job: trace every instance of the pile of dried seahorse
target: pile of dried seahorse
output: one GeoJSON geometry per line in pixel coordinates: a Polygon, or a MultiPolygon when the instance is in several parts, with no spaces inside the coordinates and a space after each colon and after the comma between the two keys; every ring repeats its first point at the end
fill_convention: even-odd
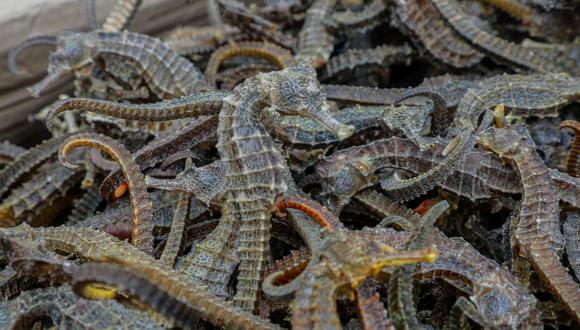
{"type": "Polygon", "coordinates": [[[34,117],[44,121],[52,137],[29,149],[5,141],[0,144],[0,329],[119,329],[203,328],[248,329],[361,329],[504,329],[579,328],[580,314],[580,109],[580,23],[580,1],[328,0],[241,2],[234,0],[209,0],[208,13],[212,26],[177,27],[160,38],[132,32],[130,23],[141,1],[120,0],[101,26],[94,17],[94,1],[86,6],[90,30],[31,37],[9,53],[8,64],[13,74],[27,74],[17,62],[29,46],[52,45],[46,77],[29,88],[32,96],[38,96],[62,76],[74,76],[74,95],[64,95],[34,117]]]}

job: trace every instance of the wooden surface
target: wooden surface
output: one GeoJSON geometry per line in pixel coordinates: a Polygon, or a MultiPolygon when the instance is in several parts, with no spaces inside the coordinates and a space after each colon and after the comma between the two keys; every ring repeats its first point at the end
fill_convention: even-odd
{"type": "MultiPolygon", "coordinates": [[[[32,98],[25,88],[45,75],[49,47],[35,47],[23,52],[19,65],[26,68],[31,74],[25,77],[15,77],[7,70],[6,63],[8,51],[28,37],[41,34],[53,35],[64,30],[88,30],[85,14],[85,0],[19,0],[17,1],[0,1],[0,62],[0,140],[8,139],[16,143],[26,140],[27,134],[32,139],[36,132],[30,132],[31,127],[39,127],[27,123],[28,116],[39,111],[42,107],[53,102],[60,93],[69,92],[72,88],[70,77],[46,90],[40,98],[32,98]]],[[[157,35],[179,25],[206,25],[206,0],[144,0],[128,30],[157,35]]],[[[102,22],[117,0],[96,0],[98,20],[102,22]]]]}

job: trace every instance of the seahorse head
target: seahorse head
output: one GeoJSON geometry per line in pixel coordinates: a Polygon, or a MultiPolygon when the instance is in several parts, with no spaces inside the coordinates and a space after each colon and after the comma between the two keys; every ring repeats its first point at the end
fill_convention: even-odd
{"type": "Polygon", "coordinates": [[[351,135],[354,130],[352,126],[346,125],[336,120],[329,111],[329,107],[326,101],[326,96],[316,76],[316,71],[310,66],[304,62],[299,62],[298,64],[275,73],[272,77],[270,89],[270,102],[276,109],[285,114],[297,115],[312,119],[316,121],[325,128],[333,132],[341,139],[343,139],[351,135]]]}
{"type": "Polygon", "coordinates": [[[47,86],[65,74],[82,67],[92,61],[91,50],[86,43],[90,40],[86,33],[82,33],[69,31],[65,31],[56,37],[56,49],[50,53],[47,72],[47,76],[38,83],[30,87],[29,90],[34,96],[38,96],[47,86]]]}
{"type": "Polygon", "coordinates": [[[88,34],[84,33],[66,31],[57,36],[57,48],[51,53],[51,58],[59,59],[61,61],[71,69],[77,69],[87,64],[92,61],[91,50],[89,46],[90,38],[88,34]]]}
{"type": "Polygon", "coordinates": [[[501,128],[491,127],[479,134],[478,144],[482,145],[501,156],[504,155],[509,155],[517,152],[521,143],[529,137],[529,133],[525,127],[520,125],[516,125],[511,127],[501,128]]]}

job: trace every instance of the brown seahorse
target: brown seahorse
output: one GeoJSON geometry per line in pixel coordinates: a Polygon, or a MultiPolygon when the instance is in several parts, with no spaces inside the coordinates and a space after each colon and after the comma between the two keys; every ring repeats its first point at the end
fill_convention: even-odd
{"type": "MultiPolygon", "coordinates": [[[[146,35],[127,31],[119,32],[76,32],[66,31],[56,36],[43,36],[25,41],[10,52],[9,57],[10,69],[19,74],[16,62],[22,50],[39,43],[56,45],[56,49],[49,55],[48,75],[42,80],[28,89],[35,96],[39,96],[44,89],[64,74],[80,69],[93,62],[99,57],[103,58],[105,62],[112,57],[121,58],[126,61],[143,76],[148,85],[155,94],[163,98],[168,98],[190,94],[197,89],[205,87],[205,81],[202,73],[189,61],[172,50],[160,40],[146,35]]],[[[114,74],[119,72],[110,72],[114,74]]]]}
{"type": "Polygon", "coordinates": [[[194,94],[187,97],[152,104],[130,105],[104,101],[84,99],[71,99],[55,104],[46,121],[50,123],[54,115],[69,109],[77,109],[109,114],[124,119],[139,119],[145,121],[155,121],[176,119],[216,113],[220,105],[217,148],[226,167],[221,222],[215,230],[196,246],[191,256],[184,261],[185,270],[218,295],[225,295],[229,278],[236,264],[240,262],[236,296],[233,301],[245,310],[254,309],[264,272],[266,259],[269,247],[271,210],[276,196],[295,188],[284,158],[263,124],[270,113],[261,110],[267,105],[280,112],[308,117],[335,133],[340,140],[352,135],[354,128],[339,122],[331,115],[325,94],[316,78],[316,71],[302,61],[295,66],[276,72],[260,74],[245,81],[228,94],[217,92],[194,94]]]}
{"type": "Polygon", "coordinates": [[[535,150],[535,146],[525,127],[517,125],[509,128],[499,129],[493,127],[486,130],[480,135],[480,143],[514,164],[517,171],[521,178],[523,191],[520,214],[513,237],[516,241],[512,243],[521,255],[527,259],[553,294],[565,307],[575,320],[580,321],[580,288],[560,262],[555,250],[562,248],[563,240],[560,229],[558,196],[554,185],[550,177],[548,169],[535,150]]]}

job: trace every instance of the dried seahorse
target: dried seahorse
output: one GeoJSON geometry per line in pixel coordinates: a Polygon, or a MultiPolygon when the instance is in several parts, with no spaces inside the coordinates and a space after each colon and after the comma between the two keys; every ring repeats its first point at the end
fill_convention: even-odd
{"type": "Polygon", "coordinates": [[[324,78],[330,78],[346,70],[352,70],[360,66],[373,64],[377,65],[386,66],[403,63],[407,61],[412,52],[412,48],[406,45],[401,46],[383,45],[374,48],[366,49],[350,49],[343,53],[330,58],[326,64],[324,75],[324,78]]]}
{"type": "MultiPolygon", "coordinates": [[[[225,175],[227,169],[222,161],[218,161],[199,168],[189,167],[175,179],[158,179],[147,177],[146,179],[147,185],[158,189],[177,190],[190,193],[197,199],[201,201],[206,205],[214,204],[219,206],[216,200],[222,200],[225,189],[225,175]]],[[[191,272],[190,266],[198,255],[193,251],[182,259],[179,268],[185,272],[191,272]]],[[[233,247],[229,246],[229,253],[233,253],[232,251],[233,247]]],[[[216,291],[223,294],[224,291],[216,291]]]]}
{"type": "Polygon", "coordinates": [[[221,64],[225,61],[233,57],[245,56],[246,57],[253,57],[265,59],[278,67],[279,70],[293,65],[295,62],[290,51],[274,44],[266,42],[245,41],[247,42],[237,42],[225,45],[212,52],[211,56],[206,67],[205,73],[206,79],[209,85],[214,88],[216,87],[216,75],[221,64]]]}
{"type": "Polygon", "coordinates": [[[442,151],[442,155],[447,157],[443,161],[428,171],[410,179],[405,179],[387,183],[383,180],[382,187],[390,196],[402,201],[409,200],[422,195],[429,191],[448,177],[462,165],[463,160],[473,147],[475,143],[475,136],[467,132],[450,141],[447,147],[442,151]]]}
{"type": "MultiPolygon", "coordinates": [[[[218,119],[214,117],[201,116],[193,120],[189,121],[183,126],[179,128],[167,135],[153,140],[134,154],[135,160],[141,169],[144,170],[163,160],[170,155],[181,151],[190,149],[196,146],[207,142],[216,138],[215,130],[217,126],[218,119]]],[[[118,169],[109,174],[103,181],[99,189],[102,196],[108,197],[123,183],[123,173],[118,169]]]]}
{"type": "MultiPolygon", "coordinates": [[[[125,29],[134,15],[141,3],[141,0],[118,0],[114,8],[109,14],[102,25],[101,30],[107,32],[118,32],[125,29]]],[[[95,4],[95,0],[86,0],[86,15],[89,26],[92,30],[96,30],[98,27],[96,16],[95,4]]]]}
{"type": "Polygon", "coordinates": [[[20,155],[12,162],[4,167],[0,172],[0,197],[6,193],[11,187],[17,181],[25,174],[29,172],[37,166],[57,153],[59,145],[72,134],[66,134],[59,137],[54,137],[44,141],[40,144],[28,150],[20,155]]]}
{"type": "Polygon", "coordinates": [[[293,188],[293,181],[282,155],[258,118],[263,105],[267,104],[286,113],[311,117],[343,139],[352,134],[353,128],[336,121],[330,113],[314,70],[303,62],[281,71],[258,75],[239,85],[221,101],[223,94],[216,92],[197,94],[188,97],[154,104],[136,105],[125,105],[111,102],[79,99],[66,100],[52,109],[48,121],[56,114],[71,107],[82,110],[108,112],[114,116],[151,121],[175,119],[206,114],[215,114],[217,104],[223,105],[219,116],[217,149],[227,168],[221,224],[206,239],[196,246],[190,264],[185,266],[193,276],[223,295],[230,275],[237,261],[233,249],[239,234],[239,244],[236,248],[240,257],[240,263],[237,290],[234,300],[239,306],[250,310],[254,309],[261,279],[263,275],[268,248],[271,207],[275,197],[280,193],[293,188]]]}
{"type": "Polygon", "coordinates": [[[567,104],[580,98],[580,85],[577,79],[564,74],[528,75],[510,75],[502,74],[482,81],[477,88],[470,89],[462,99],[457,109],[452,128],[450,134],[456,134],[465,130],[475,131],[479,125],[479,117],[487,110],[499,104],[503,104],[505,108],[511,111],[508,117],[529,117],[533,116],[542,117],[554,117],[558,115],[558,110],[567,104]]]}
{"type": "MultiPolygon", "coordinates": [[[[536,328],[540,326],[539,314],[536,308],[536,299],[526,288],[522,287],[511,273],[493,261],[483,256],[467,242],[460,238],[449,238],[440,231],[434,227],[429,234],[429,242],[435,245],[441,253],[434,263],[421,263],[415,273],[415,279],[420,279],[432,280],[436,278],[442,279],[469,296],[470,301],[474,303],[478,312],[485,319],[491,321],[492,326],[516,328],[524,328],[529,327],[536,328]]],[[[384,217],[388,215],[397,215],[407,217],[413,223],[419,223],[419,217],[400,205],[396,208],[391,207],[387,208],[382,207],[388,206],[392,203],[382,195],[375,192],[369,192],[356,198],[366,206],[371,208],[378,217],[384,217]]],[[[399,232],[392,229],[374,227],[351,232],[354,236],[387,243],[394,248],[402,250],[412,234],[405,232],[399,232]]]]}
{"type": "Polygon", "coordinates": [[[547,60],[538,52],[495,36],[477,26],[472,19],[470,19],[455,0],[432,0],[439,13],[443,16],[455,31],[463,37],[466,41],[484,52],[497,58],[501,61],[506,61],[518,67],[543,73],[554,72],[562,72],[553,62],[547,60]]]}
{"type": "MultiPolygon", "coordinates": [[[[218,150],[227,166],[225,200],[222,206],[222,221],[216,230],[218,234],[221,229],[231,233],[227,236],[235,235],[235,227],[240,226],[240,241],[238,249],[240,257],[240,262],[237,291],[234,301],[245,309],[253,309],[257,292],[265,267],[265,259],[268,248],[270,209],[276,195],[292,188],[292,181],[284,159],[261,124],[248,121],[247,114],[258,116],[261,102],[268,100],[274,107],[302,115],[308,116],[336,132],[338,136],[344,138],[352,133],[352,128],[341,124],[331,117],[312,68],[302,64],[277,73],[261,74],[248,80],[234,89],[233,94],[227,97],[220,115],[220,122],[218,126],[218,150]],[[236,221],[237,225],[225,225],[225,221],[236,221]],[[247,186],[243,188],[238,185],[244,181],[247,186]],[[237,114],[244,113],[243,117],[237,114]]],[[[214,239],[213,232],[209,239],[204,240],[197,248],[214,239]]]]}
{"type": "Polygon", "coordinates": [[[524,126],[515,126],[506,129],[489,128],[480,135],[480,143],[514,164],[521,178],[523,188],[522,204],[518,222],[513,235],[518,253],[527,258],[547,286],[557,299],[563,304],[574,319],[580,320],[580,288],[561,264],[556,254],[557,250],[562,248],[563,240],[561,236],[559,224],[559,209],[557,193],[550,179],[548,170],[535,150],[535,146],[524,126]]]}
{"type": "MultiPolygon", "coordinates": [[[[418,192],[425,192],[444,182],[445,178],[463,166],[460,160],[465,158],[473,144],[473,137],[466,133],[452,144],[447,144],[452,150],[452,154],[444,156],[445,147],[436,139],[427,140],[438,146],[435,151],[421,151],[407,139],[393,138],[375,141],[363,146],[352,147],[338,152],[318,163],[315,169],[322,180],[323,190],[333,211],[337,212],[343,208],[357,192],[373,184],[373,175],[377,170],[387,167],[406,169],[416,173],[423,173],[418,176],[419,181],[401,182],[401,187],[413,187],[418,183],[422,185],[423,179],[434,175],[438,178],[430,184],[416,190],[411,189],[408,194],[393,197],[405,199],[418,192]],[[435,162],[430,162],[428,166],[420,160],[434,158],[435,152],[443,156],[435,162]]],[[[464,172],[458,182],[449,181],[454,190],[473,194],[486,191],[478,181],[483,180],[494,182],[495,178],[484,177],[488,173],[477,171],[473,173],[464,172]]],[[[392,182],[387,182],[384,187],[392,186],[392,182]]],[[[468,163],[473,164],[473,160],[468,163]]]]}
{"type": "MultiPolygon", "coordinates": [[[[200,304],[193,305],[187,293],[174,290],[170,291],[166,287],[176,281],[170,278],[165,280],[159,278],[163,273],[152,272],[144,273],[136,273],[119,266],[103,263],[82,264],[79,271],[74,273],[72,286],[75,292],[82,296],[91,297],[92,293],[89,287],[92,283],[113,286],[116,290],[120,290],[146,304],[172,322],[174,326],[185,329],[196,329],[200,320],[207,311],[200,311],[200,304]]],[[[218,310],[216,314],[220,314],[223,319],[220,323],[232,329],[250,329],[251,325],[259,329],[278,329],[278,327],[265,321],[261,324],[255,321],[246,320],[236,315],[226,315],[227,311],[218,310]]]]}
{"type": "MultiPolygon", "coordinates": [[[[336,135],[325,129],[316,122],[300,116],[283,116],[273,124],[277,137],[286,144],[298,146],[308,146],[312,148],[319,148],[329,144],[335,143],[340,141],[336,135]]],[[[369,128],[380,127],[381,124],[380,119],[384,117],[385,112],[389,111],[393,108],[389,106],[353,106],[334,112],[334,116],[338,121],[355,128],[354,134],[369,128]]],[[[418,105],[417,107],[424,107],[427,111],[427,106],[418,105]]]]}
{"type": "Polygon", "coordinates": [[[73,171],[63,167],[56,161],[50,161],[40,166],[37,171],[26,181],[20,186],[13,189],[0,205],[0,226],[7,227],[14,226],[25,221],[35,226],[44,225],[50,225],[58,213],[62,211],[66,206],[68,199],[66,195],[69,190],[79,183],[82,177],[80,171],[73,171]]]}
{"type": "Polygon", "coordinates": [[[268,322],[241,310],[207,292],[189,277],[166,268],[150,255],[140,250],[128,243],[117,239],[101,231],[83,228],[58,227],[34,228],[22,223],[20,226],[8,229],[0,228],[0,235],[8,239],[18,239],[21,243],[32,242],[42,245],[52,251],[74,254],[88,260],[102,262],[110,262],[127,267],[130,271],[138,273],[150,280],[151,283],[170,295],[188,303],[200,314],[200,318],[220,327],[231,329],[245,329],[249,330],[264,329],[278,329],[278,327],[268,322]]]}
{"type": "Polygon", "coordinates": [[[114,301],[95,301],[82,298],[76,295],[67,283],[61,286],[30,290],[23,292],[16,298],[0,302],[0,329],[32,329],[35,320],[48,318],[56,328],[63,329],[81,328],[89,329],[132,328],[146,330],[164,330],[163,322],[149,316],[145,312],[130,308],[121,303],[114,301]]]}
{"type": "Polygon", "coordinates": [[[409,0],[398,0],[394,2],[394,12],[402,28],[402,31],[409,34],[421,44],[424,49],[437,59],[456,68],[461,68],[473,66],[481,61],[484,55],[472,47],[461,38],[452,28],[448,26],[431,1],[409,0]]]}
{"type": "Polygon", "coordinates": [[[449,125],[448,107],[445,100],[444,96],[435,90],[427,87],[416,87],[418,88],[411,89],[407,92],[401,94],[395,103],[399,103],[407,99],[415,97],[427,97],[433,102],[432,120],[431,124],[432,126],[432,130],[435,135],[444,136],[446,129],[449,125]]]}
{"type": "MultiPolygon", "coordinates": [[[[308,219],[295,213],[291,213],[293,221],[297,221],[297,229],[303,236],[307,244],[314,252],[314,257],[310,260],[310,254],[307,249],[302,249],[281,260],[276,262],[262,286],[264,292],[275,299],[279,299],[285,297],[293,292],[302,290],[299,284],[311,282],[313,273],[317,274],[317,270],[321,266],[318,260],[321,256],[325,256],[325,243],[340,236],[345,229],[336,216],[319,204],[310,199],[294,196],[278,196],[276,205],[277,212],[284,212],[290,208],[297,209],[307,214],[332,233],[322,241],[318,236],[317,230],[307,223],[308,219]]],[[[394,329],[378,296],[367,280],[359,286],[349,289],[355,292],[357,299],[357,305],[360,317],[366,329],[394,329]]],[[[307,314],[314,313],[309,321],[314,328],[322,321],[327,327],[330,321],[333,328],[338,327],[335,318],[336,311],[334,305],[334,290],[323,293],[326,298],[321,305],[331,309],[327,310],[318,305],[313,305],[315,309],[307,314]],[[330,312],[330,315],[322,315],[324,312],[330,312]]],[[[355,263],[359,272],[363,267],[358,259],[350,260],[346,252],[336,253],[355,263]]],[[[320,283],[314,286],[315,290],[325,287],[320,283]]],[[[323,281],[333,282],[337,280],[328,278],[323,281]]],[[[293,327],[297,326],[296,318],[293,318],[293,327]]],[[[347,270],[347,277],[354,274],[347,270]]],[[[308,327],[303,323],[297,327],[308,327]]],[[[411,260],[398,260],[405,263],[411,260]]],[[[339,286],[339,283],[334,283],[334,287],[339,286]]],[[[360,278],[356,281],[365,280],[360,278]]]]}
{"type": "MultiPolygon", "coordinates": [[[[466,155],[461,165],[453,174],[439,184],[443,188],[472,201],[494,197],[500,193],[507,194],[516,194],[521,192],[521,185],[519,179],[513,169],[502,162],[500,158],[491,152],[480,149],[476,149],[466,155]]],[[[428,140],[434,148],[422,151],[405,139],[392,138],[384,140],[372,142],[369,147],[374,144],[384,144],[385,156],[389,153],[385,150],[390,150],[394,153],[397,147],[397,156],[393,160],[389,160],[385,166],[403,169],[417,174],[426,172],[444,160],[442,152],[447,146],[444,140],[436,139],[428,140]]],[[[337,152],[332,157],[328,157],[318,165],[320,173],[335,173],[339,177],[343,167],[348,167],[351,160],[362,158],[373,155],[372,148],[361,146],[337,152]]],[[[559,199],[577,208],[580,204],[580,179],[572,177],[555,169],[550,169],[549,173],[552,181],[558,188],[559,199]]],[[[333,186],[333,178],[323,184],[331,185],[327,189],[337,196],[343,194],[344,202],[348,202],[351,194],[365,187],[372,182],[370,176],[367,181],[363,180],[352,193],[346,194],[351,188],[344,190],[347,186],[333,186]]],[[[349,174],[349,177],[357,178],[358,174],[349,174]]],[[[323,179],[328,177],[323,174],[323,179]]],[[[345,182],[353,180],[349,179],[345,182]]]]}
{"type": "Polygon", "coordinates": [[[117,118],[144,121],[162,121],[185,118],[193,116],[214,115],[221,109],[223,100],[228,93],[216,92],[204,92],[178,98],[163,102],[136,105],[84,98],[72,98],[59,101],[52,105],[46,117],[46,125],[49,130],[52,130],[52,119],[62,112],[78,109],[117,118]]]}
{"type": "Polygon", "coordinates": [[[192,165],[188,166],[178,175],[173,179],[156,178],[148,176],[145,179],[147,186],[153,188],[167,190],[177,190],[191,194],[196,199],[202,202],[207,206],[217,205],[219,208],[219,202],[223,197],[222,195],[225,190],[227,167],[225,163],[219,160],[199,168],[192,165]]]}
{"type": "MultiPolygon", "coordinates": [[[[411,93],[412,88],[391,88],[387,89],[358,86],[338,85],[323,85],[328,98],[336,100],[360,103],[369,104],[394,104],[397,99],[404,93],[411,93]]],[[[460,77],[446,76],[430,78],[426,79],[418,88],[426,87],[430,89],[434,89],[437,93],[442,94],[448,107],[456,107],[459,102],[468,89],[477,87],[479,82],[477,80],[463,79],[460,77]]]]}
{"type": "MultiPolygon", "coordinates": [[[[439,184],[439,186],[460,196],[465,197],[472,201],[483,199],[487,199],[498,195],[498,193],[509,194],[516,194],[520,192],[520,183],[514,171],[511,167],[507,166],[494,154],[485,150],[478,149],[470,152],[465,156],[460,166],[455,170],[453,174],[439,184]]],[[[444,160],[443,151],[448,145],[434,139],[433,144],[433,149],[428,151],[418,152],[407,161],[402,156],[397,163],[397,167],[416,173],[424,173],[444,160]]],[[[387,183],[380,183],[383,185],[387,183]]]]}
{"type": "MultiPolygon", "coordinates": [[[[414,278],[418,280],[432,280],[436,278],[442,279],[466,294],[470,296],[470,300],[474,303],[478,315],[491,322],[491,326],[515,328],[537,328],[541,326],[539,314],[536,308],[536,300],[530,292],[519,284],[513,275],[493,261],[483,256],[468,243],[458,238],[448,238],[435,227],[428,235],[429,241],[434,244],[441,253],[434,263],[420,263],[414,278]]],[[[358,195],[360,201],[380,217],[395,215],[406,217],[415,224],[420,222],[418,215],[403,206],[391,203],[385,196],[372,191],[368,191],[358,195]]],[[[360,231],[349,231],[350,235],[369,241],[374,240],[385,243],[397,249],[403,249],[411,237],[411,233],[382,228],[365,228],[360,231]]],[[[311,257],[307,249],[302,249],[292,259],[287,268],[282,268],[278,276],[284,273],[284,283],[291,282],[293,277],[304,277],[300,271],[311,257]],[[292,271],[287,273],[283,270],[292,271]]],[[[275,289],[266,291],[266,285],[273,282],[270,276],[264,282],[264,291],[277,293],[275,289]]],[[[317,232],[314,228],[308,228],[305,233],[317,232]]],[[[282,288],[287,285],[274,285],[273,288],[282,288]]],[[[387,268],[382,270],[391,274],[391,269],[387,268]]],[[[306,239],[307,244],[312,240],[306,239]]],[[[278,277],[273,274],[274,280],[278,277]]]]}
{"type": "MultiPolygon", "coordinates": [[[[417,267],[416,265],[412,264],[402,266],[394,270],[389,280],[389,285],[388,306],[393,322],[398,329],[415,329],[419,328],[419,320],[417,320],[415,303],[413,300],[413,276],[417,267]]],[[[450,206],[445,200],[433,206],[420,220],[416,222],[411,235],[405,245],[406,250],[413,249],[417,249],[428,245],[429,233],[432,229],[435,222],[450,206]]]]}
{"type": "MultiPolygon", "coordinates": [[[[47,86],[67,72],[75,71],[93,62],[99,55],[113,55],[125,59],[141,73],[154,93],[163,98],[169,98],[189,94],[194,91],[205,86],[203,75],[192,63],[174,52],[158,39],[141,34],[126,31],[122,32],[74,32],[66,31],[56,37],[56,50],[50,54],[49,59],[48,75],[41,81],[28,89],[34,96],[38,96],[47,86]]],[[[24,47],[17,47],[20,51],[24,47]]],[[[17,58],[18,52],[13,56],[17,58]]]]}
{"type": "Polygon", "coordinates": [[[316,0],[307,11],[304,23],[298,37],[298,43],[296,57],[297,60],[305,60],[310,61],[315,68],[319,68],[327,62],[334,48],[334,38],[327,30],[323,23],[325,19],[335,7],[336,0],[316,0]]]}
{"type": "Polygon", "coordinates": [[[65,167],[73,169],[79,165],[71,164],[67,158],[67,154],[73,149],[80,146],[96,147],[109,155],[113,159],[119,163],[127,182],[130,192],[130,196],[132,204],[132,213],[131,217],[132,227],[132,243],[140,249],[147,252],[151,253],[153,248],[153,218],[152,209],[153,207],[144,183],[143,175],[130,152],[121,144],[112,138],[100,134],[88,133],[84,133],[71,136],[65,140],[59,150],[59,158],[65,167]]]}
{"type": "MultiPolygon", "coordinates": [[[[178,298],[171,295],[153,283],[142,274],[134,273],[119,266],[103,263],[90,263],[83,265],[73,273],[72,288],[80,296],[91,299],[103,299],[100,297],[109,298],[106,296],[114,297],[118,294],[114,291],[119,290],[137,299],[141,302],[146,304],[172,322],[170,326],[176,326],[185,329],[195,329],[195,325],[200,322],[200,313],[186,302],[178,298]],[[93,284],[105,285],[115,287],[113,292],[103,292],[96,291],[90,286],[93,284]]],[[[106,290],[112,290],[108,288],[106,290]]]]}
{"type": "MultiPolygon", "coordinates": [[[[360,148],[360,157],[358,157],[359,152],[356,147],[350,148],[342,152],[334,154],[318,163],[315,169],[318,176],[322,179],[323,191],[324,198],[327,198],[326,204],[335,213],[339,214],[343,207],[349,203],[351,197],[361,190],[371,185],[372,176],[376,168],[372,166],[374,155],[379,155],[386,156],[391,154],[396,158],[400,151],[389,152],[382,150],[374,151],[374,146],[381,143],[377,141],[360,148]],[[344,161],[348,158],[348,162],[344,161]]],[[[397,148],[399,143],[395,143],[392,147],[397,148]]],[[[379,163],[384,166],[385,161],[379,163]]],[[[398,161],[393,162],[397,165],[398,161]]]]}
{"type": "Polygon", "coordinates": [[[567,158],[567,170],[568,174],[574,177],[580,177],[580,122],[571,120],[567,120],[560,123],[560,128],[568,128],[573,130],[575,134],[574,140],[573,140],[570,151],[567,158]]]}
{"type": "MultiPolygon", "coordinates": [[[[355,290],[361,319],[371,329],[394,328],[390,320],[386,318],[386,312],[378,301],[378,296],[375,295],[375,303],[371,306],[371,310],[365,310],[368,305],[364,293],[366,291],[364,286],[357,287],[358,281],[364,280],[365,275],[359,274],[365,272],[365,263],[376,257],[372,251],[365,251],[364,247],[351,244],[345,240],[338,241],[347,246],[336,247],[329,244],[338,238],[330,236],[323,241],[319,249],[322,249],[322,256],[318,266],[305,270],[306,276],[302,279],[303,287],[298,289],[294,304],[292,321],[293,327],[298,329],[315,328],[323,324],[332,328],[341,328],[336,318],[335,295],[340,288],[346,286],[348,290],[355,290]],[[325,263],[331,268],[331,277],[322,270],[326,267],[319,264],[325,263]],[[360,255],[359,248],[367,253],[367,259],[360,255]],[[341,267],[342,272],[337,273],[334,267],[341,267]],[[373,318],[378,324],[369,323],[373,318]],[[354,279],[355,282],[346,283],[354,279]],[[343,275],[346,279],[342,279],[343,275]]],[[[396,265],[412,262],[413,258],[401,256],[399,260],[391,260],[396,265]]],[[[377,270],[389,265],[388,261],[384,260],[382,265],[376,265],[377,270]]],[[[402,251],[398,252],[394,251],[390,253],[406,253],[402,251]]],[[[335,235],[340,237],[341,230],[335,235]]],[[[425,259],[431,259],[426,254],[425,259]]],[[[427,248],[426,253],[431,253],[427,248]]]]}
{"type": "Polygon", "coordinates": [[[389,111],[386,111],[382,119],[385,125],[390,129],[405,136],[422,150],[433,148],[432,146],[423,135],[422,132],[428,117],[432,111],[432,107],[425,107],[401,104],[390,107],[389,111]]]}
{"type": "MultiPolygon", "coordinates": [[[[283,285],[297,291],[293,306],[292,327],[298,329],[311,329],[322,325],[332,329],[341,328],[336,309],[336,294],[341,290],[354,291],[360,287],[368,276],[376,276],[384,267],[400,265],[422,261],[432,262],[437,256],[437,251],[431,247],[420,250],[394,250],[370,240],[353,240],[350,231],[345,230],[334,215],[312,201],[290,198],[297,205],[285,203],[285,199],[281,199],[280,210],[290,207],[309,211],[318,221],[329,225],[328,230],[321,239],[317,238],[318,234],[307,226],[300,230],[305,236],[304,238],[313,251],[314,256],[302,273],[287,284],[283,285]],[[306,205],[299,204],[306,201],[306,205]]],[[[273,273],[264,283],[274,283],[271,279],[279,279],[280,273],[273,273]]],[[[299,226],[304,226],[299,222],[310,221],[301,216],[298,221],[299,226]]],[[[275,290],[269,293],[280,294],[285,291],[275,290]]],[[[378,316],[386,324],[384,317],[378,316]]]]}
{"type": "Polygon", "coordinates": [[[542,321],[545,326],[550,326],[554,328],[565,326],[571,326],[573,321],[568,315],[566,311],[562,305],[557,302],[553,301],[547,301],[543,302],[539,302],[538,307],[541,313],[542,321]]]}

